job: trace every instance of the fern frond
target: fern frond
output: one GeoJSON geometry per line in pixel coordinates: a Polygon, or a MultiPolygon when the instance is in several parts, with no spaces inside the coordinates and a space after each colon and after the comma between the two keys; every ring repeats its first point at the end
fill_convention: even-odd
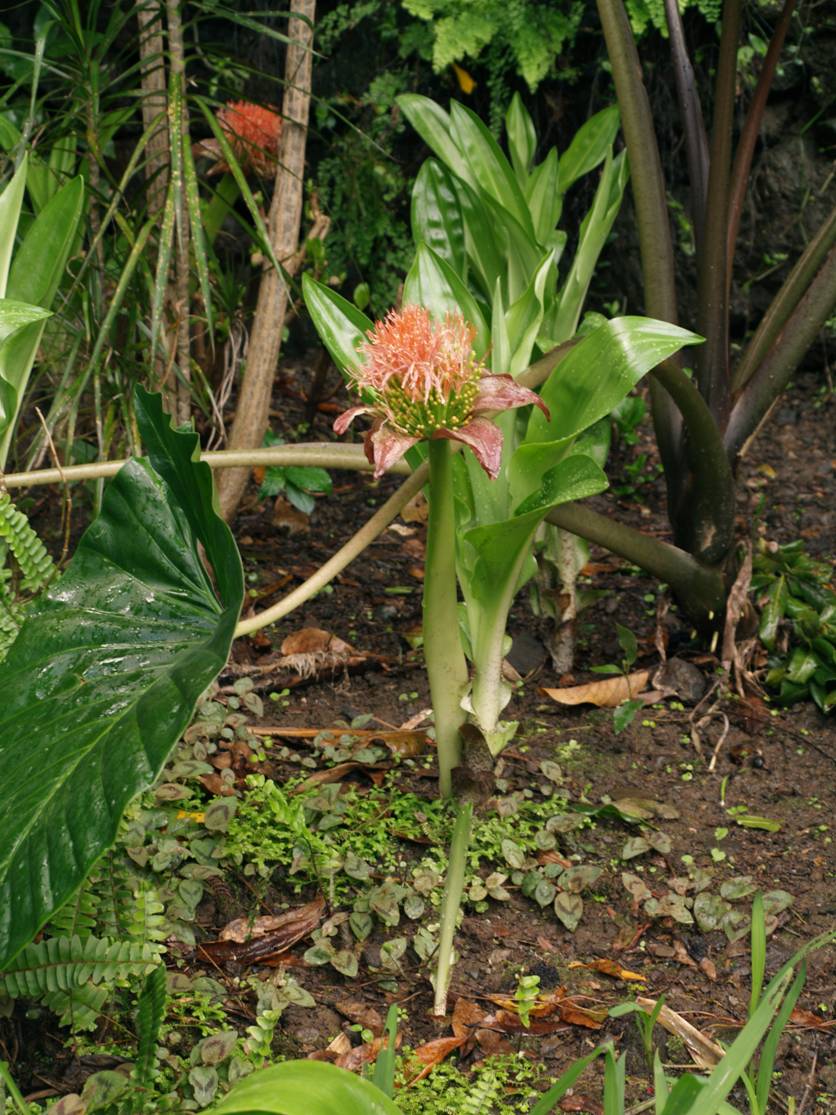
{"type": "Polygon", "coordinates": [[[66,991],[86,985],[142,978],[158,963],[157,947],[149,944],[92,937],[82,939],[76,935],[72,937],[56,937],[26,946],[13,960],[10,967],[0,976],[0,989],[15,997],[37,998],[56,991],[66,991]]]}
{"type": "Polygon", "coordinates": [[[166,969],[161,963],[146,978],[138,1003],[136,1022],[138,1045],[137,1061],[135,1067],[135,1079],[141,1086],[150,1086],[153,1080],[156,1057],[156,1047],[160,1030],[165,1014],[167,1000],[166,969]]]}
{"type": "Polygon", "coordinates": [[[83,1031],[92,1031],[96,1029],[103,1008],[110,994],[110,989],[105,986],[93,986],[88,984],[68,991],[56,991],[48,993],[41,998],[44,1005],[57,1016],[60,1025],[68,1027],[75,1033],[83,1031]]]}
{"type": "Polygon", "coordinates": [[[8,546],[14,556],[22,575],[20,590],[33,594],[39,592],[50,583],[56,575],[57,569],[40,538],[30,525],[26,515],[13,504],[7,492],[0,491],[0,537],[8,546]]]}
{"type": "Polygon", "coordinates": [[[164,914],[164,907],[155,888],[141,880],[134,896],[133,912],[129,920],[128,933],[131,939],[152,944],[161,944],[170,933],[164,914]]]}
{"type": "Polygon", "coordinates": [[[76,894],[53,914],[44,930],[50,936],[63,936],[68,937],[77,936],[84,938],[92,935],[98,923],[98,900],[88,882],[76,894]]]}

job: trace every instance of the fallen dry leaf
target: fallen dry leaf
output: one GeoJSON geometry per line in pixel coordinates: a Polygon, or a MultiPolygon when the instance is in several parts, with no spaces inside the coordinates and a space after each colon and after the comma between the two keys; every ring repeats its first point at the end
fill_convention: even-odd
{"type": "Polygon", "coordinates": [[[422,753],[430,747],[430,741],[426,732],[406,728],[390,729],[318,728],[298,728],[279,725],[267,726],[256,726],[251,729],[254,734],[270,737],[275,736],[285,739],[317,739],[324,743],[335,742],[343,742],[347,739],[356,739],[359,745],[365,746],[370,743],[380,741],[392,752],[404,757],[413,757],[422,753]]]}
{"type": "Polygon", "coordinates": [[[247,918],[238,918],[228,924],[221,933],[217,941],[204,943],[198,946],[198,953],[217,963],[232,962],[240,964],[264,963],[289,949],[300,940],[310,935],[320,922],[325,906],[324,899],[320,897],[311,902],[280,915],[268,915],[254,919],[251,924],[247,918]]]}
{"type": "Polygon", "coordinates": [[[373,1062],[386,1044],[388,1039],[382,1036],[374,1038],[372,1042],[366,1043],[353,1047],[338,1057],[334,1063],[339,1067],[354,1072],[359,1072],[364,1066],[373,1062]]]}
{"type": "Polygon", "coordinates": [[[599,972],[624,981],[633,981],[646,982],[646,977],[639,973],[624,968],[614,960],[607,958],[600,958],[587,962],[573,961],[567,966],[571,968],[583,968],[599,972]]]}
{"type": "Polygon", "coordinates": [[[816,1015],[812,1012],[804,1009],[796,1008],[791,1013],[789,1022],[796,1026],[807,1029],[812,1029],[820,1031],[829,1031],[836,1028],[836,1019],[825,1020],[816,1015]]]}
{"type": "Polygon", "coordinates": [[[604,1109],[599,1103],[584,1095],[578,1093],[571,1096],[564,1097],[558,1104],[558,1110],[565,1112],[579,1112],[585,1115],[603,1115],[604,1109]]]}
{"type": "Polygon", "coordinates": [[[442,1062],[450,1053],[462,1047],[467,1039],[453,1036],[434,1039],[420,1046],[413,1051],[412,1060],[417,1061],[422,1067],[415,1075],[410,1078],[406,1086],[414,1084],[428,1076],[434,1067],[442,1062]]]}
{"type": "MultiPolygon", "coordinates": [[[[658,1016],[659,1024],[683,1041],[696,1065],[704,1070],[712,1069],[724,1057],[724,1050],[704,1034],[667,1006],[663,1006],[658,1016]]],[[[637,996],[637,1005],[650,1014],[656,1006],[656,1000],[637,996]]]]}
{"type": "Polygon", "coordinates": [[[362,1000],[345,997],[339,999],[333,1004],[334,1009],[353,1023],[359,1024],[370,1031],[376,1037],[383,1035],[384,1025],[383,1018],[377,1010],[362,1000]]]}
{"type": "Polygon", "coordinates": [[[459,997],[455,1003],[451,1020],[451,1026],[454,1035],[458,1038],[469,1039],[473,1034],[475,1029],[484,1022],[485,1010],[476,1003],[459,997]]]}
{"type": "Polygon", "coordinates": [[[542,688],[540,692],[561,704],[568,705],[592,704],[598,707],[614,708],[628,700],[637,698],[648,684],[649,670],[640,670],[625,676],[619,676],[575,686],[556,688],[542,688]]]}

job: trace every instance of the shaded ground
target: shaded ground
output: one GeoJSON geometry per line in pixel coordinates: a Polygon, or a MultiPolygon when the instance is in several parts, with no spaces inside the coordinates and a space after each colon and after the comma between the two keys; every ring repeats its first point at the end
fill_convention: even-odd
{"type": "MultiPolygon", "coordinates": [[[[609,710],[561,707],[542,694],[541,687],[592,680],[591,666],[619,661],[616,623],[629,627],[639,640],[638,667],[658,665],[654,636],[663,609],[658,585],[601,551],[592,555],[593,585],[602,594],[580,619],[575,677],[559,679],[547,668],[542,629],[520,599],[511,624],[531,668],[510,709],[521,731],[496,767],[496,788],[480,817],[537,815],[533,829],[552,834],[522,848],[522,865],[499,838],[483,859],[480,876],[503,873],[503,900],[472,898],[460,932],[451,996],[491,1009],[485,995],[513,996],[519,973],[537,974],[544,994],[558,989],[586,1010],[605,1010],[629,996],[629,983],[574,964],[606,958],[642,975],[646,996],[659,997],[706,1033],[729,1040],[746,1015],[749,993],[748,939],[706,926],[712,912],[745,933],[751,890],[787,894],[793,902],[770,917],[769,974],[805,941],[836,924],[836,858],[833,847],[835,737],[832,726],[809,703],[779,713],[757,699],[746,703],[714,686],[718,665],[670,610],[665,618],[670,652],[697,667],[710,691],[695,714],[694,694],[646,708],[618,735],[609,710]],[[548,864],[594,869],[595,879],[582,887],[583,911],[573,933],[556,917],[549,890],[548,864]],[[572,809],[637,801],[646,822],[576,813],[572,809]],[[548,903],[526,896],[534,877],[545,883],[548,903]],[[737,823],[751,816],[767,819],[777,831],[737,823]],[[700,756],[691,729],[713,707],[713,717],[699,727],[700,756]],[[706,766],[722,735],[713,772],[706,766]],[[547,819],[569,816],[550,830],[547,819]]],[[[379,739],[305,740],[281,734],[291,728],[325,729],[364,717],[364,729],[384,730],[413,722],[429,703],[414,633],[420,624],[423,525],[412,522],[388,531],[325,592],[276,627],[237,643],[217,699],[236,705],[244,677],[252,680],[242,749],[223,741],[199,753],[217,768],[202,784],[213,795],[230,785],[246,795],[245,775],[256,768],[280,784],[355,758],[328,793],[356,801],[385,790],[370,830],[386,832],[393,863],[371,863],[370,887],[393,881],[414,893],[416,867],[445,848],[432,846],[438,827],[401,831],[397,803],[409,792],[433,802],[434,775],[428,750],[397,762],[379,739]],[[351,644],[363,662],[335,665],[305,679],[279,661],[282,641],[305,628],[320,628],[351,644]],[[268,726],[263,759],[246,761],[260,746],[251,731],[268,726]]],[[[326,893],[328,915],[338,914],[334,942],[357,957],[356,977],[304,962],[308,939],[291,949],[288,970],[313,997],[315,1006],[286,1008],[273,1047],[284,1055],[320,1054],[339,1033],[355,1049],[362,1038],[349,1024],[385,1014],[389,1002],[403,1004],[402,1041],[411,1047],[450,1033],[450,1023],[432,1019],[428,968],[412,948],[414,934],[433,921],[433,905],[386,928],[377,917],[367,938],[358,941],[344,917],[365,882],[351,891],[326,893]],[[388,964],[380,947],[396,936],[407,939],[404,953],[388,964]]],[[[743,467],[742,499],[757,510],[759,532],[780,543],[802,536],[813,554],[827,558],[832,548],[834,504],[828,403],[818,381],[806,376],[788,396],[743,467]]],[[[319,502],[310,522],[250,497],[235,525],[255,609],[261,609],[299,583],[348,538],[395,486],[394,481],[337,475],[335,493],[319,502]]],[[[797,1023],[781,1045],[775,1111],[791,1096],[808,1112],[836,1110],[836,1057],[833,1030],[836,967],[833,950],[812,957],[797,1023]]],[[[461,1058],[468,1069],[488,1051],[525,1049],[553,1077],[606,1036],[627,1050],[632,1101],[645,1099],[643,1055],[631,1020],[607,1020],[598,1031],[550,1016],[539,1035],[494,1029],[461,1058]]],[[[262,879],[225,865],[225,875],[207,884],[195,916],[197,942],[212,940],[233,917],[273,914],[311,900],[322,890],[282,865],[262,879]]],[[[27,1084],[57,1094],[74,1088],[97,1063],[78,1062],[53,1026],[47,1034],[18,1013],[1,1031],[8,1058],[24,1067],[34,1047],[47,1055],[27,1084]]],[[[664,535],[661,482],[640,461],[651,445],[644,427],[636,444],[616,447],[611,467],[621,512],[631,521],[664,535]]],[[[252,992],[241,992],[243,975],[267,979],[275,969],[220,959],[178,944],[166,962],[191,979],[208,972],[227,989],[227,1024],[240,1028],[254,1020],[252,992]]],[[[302,383],[296,401],[286,394],[273,431],[290,441],[302,416],[302,383]]],[[[572,1109],[596,1113],[599,1088],[589,1081],[572,1109]]],[[[691,1064],[681,1041],[667,1041],[666,1064],[691,1064]]],[[[319,414],[312,436],[326,436],[331,417],[319,414]]]]}

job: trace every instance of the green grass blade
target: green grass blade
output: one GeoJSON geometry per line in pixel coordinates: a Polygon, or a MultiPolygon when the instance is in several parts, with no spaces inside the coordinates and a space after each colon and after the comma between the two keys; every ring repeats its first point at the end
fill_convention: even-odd
{"type": "Polygon", "coordinates": [[[156,269],[153,287],[151,314],[151,338],[150,367],[154,367],[157,344],[160,334],[163,308],[167,287],[173,244],[175,216],[175,185],[173,176],[170,177],[160,227],[156,269]]]}
{"type": "Polygon", "coordinates": [[[761,1113],[766,1113],[778,1043],[797,1001],[806,978],[806,963],[802,961],[800,968],[765,1040],[761,1052],[756,1085],[757,1102],[761,1113]]]}
{"type": "Polygon", "coordinates": [[[589,1064],[607,1051],[608,1046],[601,1046],[589,1054],[575,1061],[569,1068],[538,1101],[532,1109],[529,1115],[550,1115],[555,1106],[572,1086],[589,1064]]]}
{"type": "Polygon", "coordinates": [[[753,901],[751,920],[751,990],[748,1017],[752,1017],[759,1003],[763,986],[766,958],[766,937],[764,907],[762,893],[758,892],[753,901]]]}
{"type": "Polygon", "coordinates": [[[745,1071],[770,1024],[778,1006],[784,995],[789,979],[789,971],[764,997],[753,1015],[722,1059],[715,1068],[690,1107],[682,1109],[678,1091],[686,1078],[682,1077],[672,1091],[668,1102],[663,1110],[663,1115],[679,1115],[679,1111],[687,1111],[689,1115],[716,1115],[718,1108],[745,1071]]]}
{"type": "Polygon", "coordinates": [[[387,1015],[385,1028],[387,1036],[386,1044],[376,1058],[372,1079],[373,1083],[386,1095],[391,1098],[394,1093],[394,1083],[398,1013],[398,1008],[396,1004],[392,1004],[389,1008],[387,1015]]]}
{"type": "Polygon", "coordinates": [[[190,221],[194,257],[206,318],[210,347],[214,353],[214,336],[212,298],[205,236],[197,177],[187,129],[182,146],[182,160],[186,202],[190,221]]]}
{"type": "Polygon", "coordinates": [[[616,1061],[612,1051],[608,1050],[605,1056],[604,1089],[604,1115],[624,1115],[625,1105],[625,1085],[626,1053],[622,1054],[616,1061]]]}

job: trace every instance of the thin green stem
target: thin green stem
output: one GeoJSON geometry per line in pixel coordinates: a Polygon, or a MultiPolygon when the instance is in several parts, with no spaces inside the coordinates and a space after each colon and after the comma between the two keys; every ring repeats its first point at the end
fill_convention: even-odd
{"type": "MultiPolygon", "coordinates": [[[[315,467],[356,471],[371,471],[372,467],[360,445],[321,442],[311,442],[244,450],[222,450],[201,453],[200,459],[209,464],[213,470],[232,467],[283,466],[315,467]]],[[[80,465],[67,466],[60,470],[56,468],[40,469],[2,475],[2,483],[5,488],[29,488],[43,485],[79,482],[114,476],[127,461],[120,459],[80,465]]],[[[390,467],[389,473],[408,476],[411,470],[404,460],[390,467]]]]}
{"type": "Polygon", "coordinates": [[[421,465],[375,513],[359,531],[307,580],[270,608],[239,622],[234,637],[250,634],[280,620],[317,594],[382,533],[409,500],[419,492],[427,479],[427,465],[421,465]]]}
{"type": "Polygon", "coordinates": [[[725,597],[725,587],[723,575],[719,569],[703,565],[688,553],[668,543],[651,538],[628,526],[578,503],[568,503],[553,510],[546,516],[547,520],[563,529],[602,546],[634,563],[669,585],[690,614],[708,622],[715,621],[722,613],[725,597]]]}
{"type": "Polygon", "coordinates": [[[10,1095],[15,1106],[22,1115],[28,1115],[29,1108],[20,1091],[17,1087],[11,1074],[9,1064],[4,1061],[0,1061],[0,1080],[4,1084],[10,1095]]]}
{"type": "Polygon", "coordinates": [[[451,445],[446,439],[429,440],[429,514],[426,549],[423,613],[423,634],[424,652],[434,718],[439,770],[439,790],[442,797],[452,797],[452,770],[459,764],[461,743],[459,731],[466,718],[460,703],[468,680],[468,671],[459,633],[455,549],[455,520],[451,445]]]}
{"type": "Polygon", "coordinates": [[[445,1015],[452,965],[452,957],[457,917],[461,904],[464,886],[467,853],[470,841],[473,809],[472,803],[466,802],[459,807],[450,846],[447,874],[441,908],[441,920],[438,959],[435,982],[434,1013],[437,1017],[445,1015]]]}

